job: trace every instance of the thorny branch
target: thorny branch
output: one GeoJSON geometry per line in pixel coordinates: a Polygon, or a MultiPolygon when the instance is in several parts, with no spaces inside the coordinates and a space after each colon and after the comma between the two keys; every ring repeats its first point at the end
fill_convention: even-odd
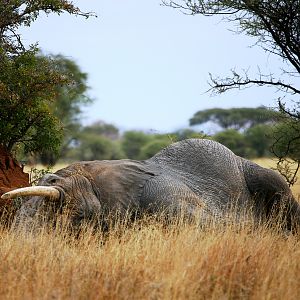
{"type": "MultiPolygon", "coordinates": [[[[225,20],[238,23],[238,33],[243,33],[257,39],[256,45],[261,46],[265,51],[278,56],[293,69],[282,73],[290,78],[300,77],[300,0],[281,1],[277,0],[269,1],[229,0],[162,0],[162,5],[181,10],[186,14],[208,16],[219,15],[224,16],[225,20]]],[[[209,92],[222,93],[234,89],[241,89],[253,86],[264,86],[275,87],[277,91],[280,91],[297,97],[293,110],[290,105],[286,107],[279,98],[278,103],[278,107],[282,115],[281,123],[286,126],[290,126],[293,132],[293,136],[289,136],[289,140],[286,142],[286,133],[282,131],[277,138],[272,151],[278,158],[278,169],[285,177],[290,185],[296,182],[296,175],[299,170],[300,158],[300,149],[295,155],[295,144],[300,140],[300,88],[294,83],[287,83],[282,78],[278,79],[274,79],[273,75],[262,75],[260,72],[258,78],[250,78],[246,71],[243,77],[236,72],[232,70],[232,76],[225,78],[214,78],[210,75],[211,80],[209,92]],[[276,147],[274,147],[284,140],[285,147],[284,151],[277,153],[276,147]],[[291,164],[296,164],[296,167],[290,168],[291,164]]]]}

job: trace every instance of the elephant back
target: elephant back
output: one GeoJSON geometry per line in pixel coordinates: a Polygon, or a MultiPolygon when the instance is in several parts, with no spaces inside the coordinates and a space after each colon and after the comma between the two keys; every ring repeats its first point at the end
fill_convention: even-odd
{"type": "Polygon", "coordinates": [[[241,166],[241,162],[233,152],[221,144],[212,140],[202,139],[188,139],[173,144],[164,149],[147,161],[157,164],[175,177],[179,177],[197,194],[213,201],[218,200],[222,205],[232,201],[232,197],[238,199],[245,196],[248,192],[241,166]]]}
{"type": "Polygon", "coordinates": [[[171,168],[179,172],[187,173],[196,176],[206,176],[214,178],[225,178],[229,179],[235,177],[234,174],[239,173],[238,161],[237,161],[236,156],[233,152],[221,144],[212,140],[202,139],[187,139],[173,144],[165,148],[150,159],[148,161],[154,162],[163,167],[171,168]]]}

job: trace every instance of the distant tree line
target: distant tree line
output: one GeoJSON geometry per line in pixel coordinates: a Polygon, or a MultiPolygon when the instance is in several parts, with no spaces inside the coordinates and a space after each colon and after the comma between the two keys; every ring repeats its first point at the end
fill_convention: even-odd
{"type": "Polygon", "coordinates": [[[243,157],[251,158],[271,156],[272,145],[274,144],[273,127],[280,122],[280,113],[265,107],[259,107],[257,108],[236,108],[226,109],[216,108],[204,110],[195,113],[194,115],[190,120],[190,125],[196,125],[203,124],[210,121],[218,125],[222,130],[211,137],[211,138],[223,144],[233,151],[234,153],[243,157]]]}
{"type": "MultiPolygon", "coordinates": [[[[285,141],[282,141],[283,145],[281,147],[276,136],[276,128],[286,126],[286,123],[281,123],[280,118],[280,113],[263,107],[253,108],[209,109],[196,112],[190,120],[191,127],[166,134],[150,133],[132,130],[121,133],[119,129],[114,125],[99,121],[87,126],[82,126],[78,123],[69,129],[59,155],[45,152],[41,155],[32,157],[35,161],[39,161],[45,164],[54,164],[59,159],[69,162],[78,160],[117,159],[127,158],[132,159],[146,159],[152,156],[165,147],[174,142],[189,138],[208,138],[219,142],[231,149],[237,155],[248,158],[267,157],[272,156],[275,148],[277,152],[281,152],[285,151],[285,141]],[[219,126],[220,130],[212,135],[207,135],[202,131],[195,129],[194,125],[202,125],[208,122],[213,122],[219,126]]],[[[295,157],[299,157],[299,148],[295,148],[292,153],[295,157]]],[[[290,133],[294,128],[291,127],[287,127],[287,140],[290,133]]],[[[58,110],[65,108],[61,106],[58,110]]]]}
{"type": "Polygon", "coordinates": [[[29,156],[29,161],[40,162],[44,164],[53,164],[59,160],[68,162],[80,160],[96,160],[121,159],[125,158],[141,160],[149,158],[165,147],[175,141],[187,138],[202,138],[204,135],[193,130],[189,129],[182,130],[169,134],[156,134],[133,130],[120,133],[120,130],[114,125],[106,123],[102,121],[99,121],[87,126],[82,126],[79,130],[74,133],[72,141],[65,150],[58,155],[53,155],[53,153],[47,155],[44,153],[42,161],[40,155],[29,156]]]}

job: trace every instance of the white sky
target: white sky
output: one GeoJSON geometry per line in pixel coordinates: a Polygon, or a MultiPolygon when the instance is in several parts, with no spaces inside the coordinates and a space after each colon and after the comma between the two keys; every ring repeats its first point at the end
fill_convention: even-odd
{"type": "Polygon", "coordinates": [[[278,96],[272,89],[260,88],[229,92],[212,98],[209,93],[204,93],[208,90],[209,73],[221,76],[230,75],[230,69],[234,68],[238,70],[250,68],[256,74],[258,64],[265,73],[278,70],[281,65],[277,58],[271,57],[258,47],[248,47],[254,44],[256,40],[228,31],[233,26],[215,17],[190,16],[182,14],[177,10],[160,6],[160,0],[76,0],[72,1],[84,11],[94,11],[99,17],[86,19],[67,15],[56,16],[52,15],[48,16],[42,15],[30,28],[22,30],[23,39],[28,43],[38,42],[43,51],[55,54],[62,54],[75,60],[84,72],[88,73],[89,77],[90,94],[95,100],[94,104],[85,109],[83,123],[87,124],[97,120],[101,120],[112,123],[123,129],[140,129],[161,132],[171,131],[188,126],[188,121],[196,111],[214,107],[255,107],[260,105],[275,106],[275,101],[278,96]]]}

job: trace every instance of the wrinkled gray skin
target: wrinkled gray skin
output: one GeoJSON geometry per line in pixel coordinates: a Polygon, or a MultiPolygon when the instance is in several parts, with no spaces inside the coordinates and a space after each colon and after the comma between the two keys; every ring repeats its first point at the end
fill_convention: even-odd
{"type": "Polygon", "coordinates": [[[273,171],[261,167],[247,160],[237,156],[226,147],[214,141],[202,139],[190,139],[175,143],[164,149],[153,157],[144,161],[126,160],[104,161],[87,161],[75,163],[52,174],[48,174],[40,180],[39,185],[52,186],[60,190],[60,200],[52,204],[51,200],[37,196],[29,198],[22,206],[17,217],[18,225],[31,219],[38,213],[47,216],[54,212],[61,212],[68,211],[71,224],[78,225],[83,221],[101,217],[102,223],[108,214],[118,212],[120,216],[125,216],[129,211],[138,216],[146,212],[151,214],[155,214],[163,210],[171,215],[183,212],[185,216],[190,217],[196,216],[204,221],[212,216],[220,220],[234,207],[236,212],[253,209],[254,217],[259,221],[264,220],[270,216],[272,211],[278,212],[278,206],[283,207],[285,223],[288,229],[300,223],[300,209],[298,204],[294,199],[289,188],[283,179],[273,171]]]}

